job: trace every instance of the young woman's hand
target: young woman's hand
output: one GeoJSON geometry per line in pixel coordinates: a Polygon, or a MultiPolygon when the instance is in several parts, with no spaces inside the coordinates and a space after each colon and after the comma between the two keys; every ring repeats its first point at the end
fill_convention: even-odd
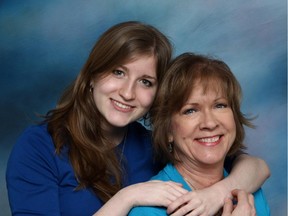
{"type": "Polygon", "coordinates": [[[104,204],[104,206],[95,213],[94,216],[103,216],[110,215],[112,211],[114,216],[126,216],[131,209],[135,206],[160,206],[167,207],[170,203],[174,201],[188,192],[187,190],[183,189],[181,184],[170,181],[166,182],[162,181],[154,180],[152,181],[144,182],[128,186],[122,189],[112,197],[109,201],[104,204]]]}
{"type": "Polygon", "coordinates": [[[132,185],[122,189],[122,192],[129,194],[129,196],[133,203],[133,207],[136,206],[162,206],[167,207],[170,203],[174,201],[188,192],[187,190],[183,189],[182,185],[179,183],[177,183],[170,181],[165,182],[157,180],[153,180],[151,181],[145,182],[132,185]]]}
{"type": "Polygon", "coordinates": [[[227,197],[227,193],[213,185],[213,186],[201,190],[197,190],[189,192],[180,197],[169,205],[168,204],[167,213],[171,216],[178,216],[185,215],[189,216],[208,215],[215,215],[224,204],[225,197],[227,197]]]}

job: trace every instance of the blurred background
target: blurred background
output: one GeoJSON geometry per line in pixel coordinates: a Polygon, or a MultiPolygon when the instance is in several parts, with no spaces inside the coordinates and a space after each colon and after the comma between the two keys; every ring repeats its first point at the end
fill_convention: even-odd
{"type": "Polygon", "coordinates": [[[111,0],[100,1],[96,0],[51,0],[47,1],[31,0],[1,0],[0,5],[0,65],[1,77],[0,81],[1,91],[0,134],[0,209],[3,216],[10,215],[5,179],[5,170],[9,154],[17,138],[24,128],[34,123],[36,119],[35,113],[45,114],[49,109],[53,108],[65,87],[73,80],[80,70],[98,36],[111,26],[122,21],[137,20],[152,24],[168,36],[175,47],[174,55],[189,51],[217,56],[226,62],[235,73],[243,88],[244,96],[242,107],[245,113],[259,116],[254,122],[258,127],[253,130],[248,128],[246,141],[249,154],[263,158],[269,164],[272,176],[265,182],[263,188],[271,208],[272,215],[279,216],[287,215],[287,2],[283,0],[236,0],[232,1],[218,0],[183,0],[179,1],[167,0],[127,0],[123,1],[111,0]]]}

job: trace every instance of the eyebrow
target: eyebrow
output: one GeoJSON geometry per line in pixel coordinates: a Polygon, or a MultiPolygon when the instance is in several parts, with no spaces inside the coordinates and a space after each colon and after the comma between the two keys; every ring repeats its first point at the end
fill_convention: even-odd
{"type": "Polygon", "coordinates": [[[214,101],[223,100],[228,100],[228,98],[224,96],[219,96],[221,97],[217,97],[214,101]]]}
{"type": "Polygon", "coordinates": [[[128,68],[124,65],[120,64],[122,65],[115,65],[114,67],[115,69],[120,68],[125,69],[123,70],[128,70],[128,68]]]}
{"type": "MultiPolygon", "coordinates": [[[[192,102],[188,100],[183,104],[186,105],[199,105],[199,103],[197,101],[195,102],[192,101],[192,102]]],[[[226,101],[229,99],[223,96],[221,96],[216,98],[212,101],[215,102],[216,102],[220,100],[226,100],[226,101]]]]}
{"type": "Polygon", "coordinates": [[[157,81],[157,77],[147,76],[149,75],[144,75],[141,77],[149,79],[155,79],[153,80],[157,81]]]}
{"type": "MultiPolygon", "coordinates": [[[[143,75],[142,78],[151,79],[155,80],[157,83],[157,77],[147,75],[143,75]]],[[[129,71],[129,67],[128,69],[125,65],[121,64],[117,66],[114,67],[116,68],[120,67],[118,68],[123,68],[124,70],[129,71]]]]}

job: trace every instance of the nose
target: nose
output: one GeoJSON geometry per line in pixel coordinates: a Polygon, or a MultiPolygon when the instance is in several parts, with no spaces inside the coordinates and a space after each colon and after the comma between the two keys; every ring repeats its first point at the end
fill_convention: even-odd
{"type": "Polygon", "coordinates": [[[202,113],[200,123],[200,129],[203,130],[212,130],[218,127],[218,121],[215,115],[214,115],[212,110],[206,110],[206,111],[202,113]]]}
{"type": "Polygon", "coordinates": [[[135,86],[133,82],[129,81],[125,82],[124,82],[121,87],[119,91],[120,96],[125,100],[127,100],[127,101],[135,99],[136,94],[135,91],[135,86]]]}

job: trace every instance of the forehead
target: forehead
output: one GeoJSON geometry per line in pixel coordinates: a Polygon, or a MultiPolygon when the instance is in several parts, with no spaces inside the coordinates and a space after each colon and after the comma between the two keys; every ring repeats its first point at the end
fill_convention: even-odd
{"type": "Polygon", "coordinates": [[[141,59],[146,59],[152,57],[155,59],[156,59],[155,55],[152,53],[136,53],[130,56],[127,56],[127,58],[125,58],[123,62],[125,63],[130,62],[131,62],[141,59]]]}
{"type": "Polygon", "coordinates": [[[211,92],[215,93],[215,94],[223,97],[227,97],[227,85],[222,79],[215,77],[211,78],[203,79],[199,79],[199,78],[195,81],[194,82],[190,90],[191,94],[192,93],[197,90],[197,91],[201,91],[199,92],[204,95],[211,92]]]}
{"type": "Polygon", "coordinates": [[[155,56],[151,55],[143,55],[130,59],[130,60],[125,62],[124,64],[118,66],[122,66],[128,69],[129,71],[129,69],[137,71],[140,71],[151,74],[156,74],[156,60],[155,56]]]}

